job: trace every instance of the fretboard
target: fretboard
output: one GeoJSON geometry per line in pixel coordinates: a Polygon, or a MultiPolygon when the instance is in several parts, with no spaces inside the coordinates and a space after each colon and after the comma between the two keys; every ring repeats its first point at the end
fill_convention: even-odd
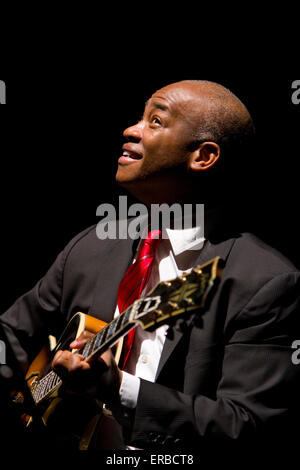
{"type": "MultiPolygon", "coordinates": [[[[77,351],[89,360],[94,356],[99,355],[119,341],[120,338],[126,334],[132,329],[136,327],[139,316],[156,309],[160,302],[160,297],[158,296],[142,299],[138,299],[129,307],[105,327],[91,338],[86,344],[82,351],[77,351]]],[[[32,393],[35,403],[37,404],[50,395],[62,384],[62,380],[53,370],[38,380],[32,389],[32,393]]]]}

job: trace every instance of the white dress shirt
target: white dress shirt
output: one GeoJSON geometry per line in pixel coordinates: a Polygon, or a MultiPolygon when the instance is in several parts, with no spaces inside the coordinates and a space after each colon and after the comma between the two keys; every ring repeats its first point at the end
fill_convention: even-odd
{"type": "MultiPolygon", "coordinates": [[[[167,238],[163,238],[155,253],[155,257],[150,278],[148,283],[142,294],[143,297],[146,292],[150,291],[158,282],[172,279],[182,275],[183,272],[189,272],[195,264],[195,262],[204,243],[204,227],[194,227],[178,230],[166,229],[167,238]]],[[[153,332],[144,331],[141,327],[137,326],[131,352],[124,371],[120,391],[120,396],[121,404],[128,408],[136,408],[141,378],[154,382],[166,335],[167,325],[163,325],[153,332]]],[[[118,307],[115,313],[119,314],[118,307]]],[[[140,244],[137,249],[138,254],[140,244]]]]}

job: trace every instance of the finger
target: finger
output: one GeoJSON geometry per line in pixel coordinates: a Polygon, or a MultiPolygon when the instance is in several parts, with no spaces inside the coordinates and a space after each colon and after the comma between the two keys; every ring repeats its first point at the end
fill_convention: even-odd
{"type": "Polygon", "coordinates": [[[68,351],[59,350],[55,355],[52,361],[52,368],[53,368],[57,365],[59,365],[65,356],[65,353],[68,351]]]}
{"type": "Polygon", "coordinates": [[[85,345],[94,335],[94,334],[86,330],[84,330],[77,338],[70,343],[70,348],[75,349],[80,349],[85,346],[85,345]]]}
{"type": "Polygon", "coordinates": [[[67,376],[68,374],[72,374],[76,371],[81,370],[86,370],[90,368],[90,366],[85,360],[84,356],[77,354],[73,354],[69,351],[59,351],[55,356],[53,360],[52,365],[53,369],[60,375],[67,376]]]}
{"type": "Polygon", "coordinates": [[[74,339],[70,345],[70,347],[76,347],[76,348],[84,346],[94,335],[90,332],[86,330],[84,330],[75,340],[74,339]]]}

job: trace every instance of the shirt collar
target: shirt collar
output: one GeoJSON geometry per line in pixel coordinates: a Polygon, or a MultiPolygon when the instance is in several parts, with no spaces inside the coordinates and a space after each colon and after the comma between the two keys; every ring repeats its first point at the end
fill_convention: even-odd
{"type": "MultiPolygon", "coordinates": [[[[200,250],[203,246],[205,240],[204,233],[204,226],[187,227],[183,226],[184,227],[179,229],[163,228],[163,239],[169,239],[171,246],[175,256],[189,250],[200,250]]],[[[149,227],[144,229],[142,238],[145,238],[149,230],[149,227]]],[[[141,244],[143,240],[141,238],[137,247],[137,252],[139,251],[141,244]]]]}
{"type": "Polygon", "coordinates": [[[194,227],[179,229],[173,229],[167,228],[165,229],[175,256],[176,256],[188,250],[198,250],[202,248],[205,240],[204,235],[204,227],[198,226],[194,227]]]}

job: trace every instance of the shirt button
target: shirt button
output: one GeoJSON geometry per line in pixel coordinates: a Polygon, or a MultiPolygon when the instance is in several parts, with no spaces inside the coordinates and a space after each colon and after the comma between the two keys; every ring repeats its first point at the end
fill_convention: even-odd
{"type": "Polygon", "coordinates": [[[147,355],[143,354],[145,355],[142,355],[141,359],[142,363],[146,364],[148,361],[147,355]]]}

